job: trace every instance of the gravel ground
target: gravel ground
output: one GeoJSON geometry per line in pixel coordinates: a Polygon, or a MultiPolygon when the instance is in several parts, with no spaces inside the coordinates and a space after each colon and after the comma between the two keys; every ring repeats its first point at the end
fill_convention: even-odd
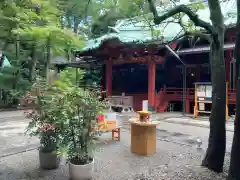
{"type": "MultiPolygon", "coordinates": [[[[196,141],[197,138],[200,138],[202,142],[203,143],[201,147],[205,150],[207,149],[208,144],[209,128],[199,127],[197,127],[189,125],[184,125],[172,123],[164,122],[165,121],[161,122],[158,128],[158,129],[161,133],[160,132],[160,137],[162,137],[166,136],[166,138],[174,141],[176,140],[181,142],[182,143],[189,143],[191,139],[196,141]],[[178,132],[179,134],[180,135],[176,136],[178,132]],[[174,135],[175,133],[175,137],[174,135]]],[[[226,131],[226,152],[231,152],[231,149],[233,137],[234,132],[226,131]]]]}
{"type": "Polygon", "coordinates": [[[23,151],[27,149],[31,149],[39,146],[39,140],[35,137],[31,138],[25,135],[24,133],[26,128],[28,124],[28,120],[24,119],[24,117],[13,117],[11,118],[0,118],[0,157],[4,156],[18,152],[23,151]]]}
{"type": "MultiPolygon", "coordinates": [[[[226,173],[216,174],[205,169],[199,166],[205,152],[197,149],[168,142],[157,140],[157,153],[149,157],[141,157],[131,153],[130,150],[130,135],[129,131],[123,131],[121,135],[121,142],[110,141],[106,144],[98,144],[95,154],[95,169],[94,180],[222,180],[226,178],[226,173]]],[[[38,152],[35,150],[9,156],[8,157],[0,158],[0,180],[68,180],[68,167],[63,160],[59,169],[51,171],[47,171],[39,170],[38,166],[38,152]]],[[[229,154],[226,157],[226,164],[229,164],[229,154]]]]}

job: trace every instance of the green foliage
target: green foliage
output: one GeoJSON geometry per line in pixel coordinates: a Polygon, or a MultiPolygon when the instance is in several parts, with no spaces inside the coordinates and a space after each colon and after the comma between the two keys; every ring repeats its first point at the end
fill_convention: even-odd
{"type": "Polygon", "coordinates": [[[101,15],[96,18],[93,19],[93,22],[91,30],[93,38],[94,37],[98,37],[111,31],[108,26],[115,26],[117,21],[121,19],[130,18],[137,16],[139,16],[145,14],[150,11],[148,9],[148,4],[146,1],[142,0],[133,0],[135,1],[123,0],[119,1],[113,0],[104,0],[100,5],[104,11],[101,15]]]}
{"type": "Polygon", "coordinates": [[[161,38],[163,34],[162,34],[161,30],[157,29],[154,29],[153,27],[152,34],[152,38],[153,36],[156,40],[157,39],[161,38]]]}
{"type": "Polygon", "coordinates": [[[12,31],[16,34],[20,34],[21,38],[25,39],[29,38],[29,40],[34,40],[35,46],[39,47],[44,46],[46,45],[48,37],[49,38],[50,38],[51,43],[50,45],[53,51],[53,55],[65,55],[65,50],[68,49],[72,50],[73,49],[79,48],[83,46],[83,38],[82,40],[75,35],[72,31],[68,30],[64,30],[59,27],[53,26],[45,26],[43,27],[33,26],[31,27],[17,29],[14,31],[12,31]]]}
{"type": "Polygon", "coordinates": [[[26,74],[26,69],[22,68],[19,68],[15,66],[10,66],[12,67],[5,67],[1,69],[0,74],[0,89],[4,92],[2,98],[4,99],[8,99],[5,105],[10,106],[17,106],[19,103],[19,99],[21,99],[24,95],[26,91],[29,88],[30,84],[26,74]]]}
{"type": "MultiPolygon", "coordinates": [[[[129,17],[132,17],[129,19],[134,26],[141,26],[145,28],[149,28],[151,32],[152,37],[156,39],[160,39],[164,36],[162,31],[161,33],[161,28],[167,27],[169,23],[175,23],[180,25],[183,31],[184,33],[184,31],[188,34],[196,32],[199,32],[199,28],[195,26],[185,14],[185,13],[180,12],[164,21],[159,25],[155,25],[154,20],[153,22],[153,17],[152,13],[149,13],[149,7],[148,3],[140,0],[134,0],[136,1],[131,1],[127,2],[130,3],[129,7],[134,8],[135,8],[134,14],[132,13],[128,13],[129,17]]],[[[179,3],[172,1],[171,1],[166,4],[160,2],[159,6],[157,9],[159,16],[160,16],[170,10],[174,7],[178,5],[179,5],[179,3]]],[[[200,10],[206,8],[206,7],[203,2],[199,2],[195,3],[192,3],[187,6],[195,13],[200,10]]]]}
{"type": "Polygon", "coordinates": [[[55,83],[63,88],[74,87],[78,84],[81,83],[84,75],[84,71],[82,70],[72,68],[68,68],[66,69],[59,74],[58,79],[55,83]]]}
{"type": "Polygon", "coordinates": [[[84,164],[88,163],[89,159],[89,152],[91,152],[94,134],[92,130],[96,122],[96,114],[104,108],[104,104],[99,101],[99,95],[98,91],[87,91],[89,90],[84,91],[83,89],[77,87],[73,87],[64,90],[64,95],[62,98],[64,102],[63,106],[61,108],[61,114],[63,118],[64,116],[65,121],[65,125],[64,132],[62,135],[62,142],[61,144],[62,148],[65,148],[68,158],[70,161],[76,164],[84,164]]]}
{"type": "Polygon", "coordinates": [[[62,130],[60,148],[60,153],[63,153],[63,149],[68,157],[68,158],[72,163],[79,164],[84,164],[88,163],[89,159],[89,153],[92,147],[94,133],[92,131],[93,127],[96,123],[96,115],[100,112],[105,108],[105,103],[100,101],[100,92],[98,89],[94,90],[90,90],[81,88],[73,85],[75,80],[73,76],[66,76],[71,73],[67,70],[60,73],[60,77],[58,81],[52,86],[51,90],[54,94],[59,100],[60,104],[56,104],[59,108],[61,110],[58,115],[60,119],[64,122],[64,126],[62,126],[62,130]]]}
{"type": "Polygon", "coordinates": [[[31,119],[28,126],[25,132],[32,136],[38,136],[40,140],[40,150],[44,152],[50,152],[57,151],[58,144],[60,136],[62,123],[61,120],[59,123],[59,116],[58,118],[59,109],[54,105],[58,102],[53,93],[52,94],[47,85],[46,87],[46,83],[43,79],[39,78],[38,78],[31,88],[31,89],[24,99],[26,103],[30,104],[33,108],[28,112],[27,117],[31,119]]]}
{"type": "Polygon", "coordinates": [[[101,76],[100,71],[96,69],[92,70],[89,70],[85,72],[82,80],[83,84],[88,87],[92,87],[94,88],[98,87],[99,83],[100,85],[101,76]]]}
{"type": "Polygon", "coordinates": [[[5,0],[0,2],[0,24],[1,28],[0,39],[0,49],[8,58],[12,66],[11,68],[5,69],[1,69],[0,82],[0,89],[4,89],[7,95],[12,97],[11,99],[15,98],[19,99],[24,92],[34,81],[37,75],[46,76],[51,66],[51,57],[56,55],[60,56],[64,56],[72,50],[81,48],[84,44],[84,40],[81,36],[77,36],[72,30],[65,27],[63,28],[61,24],[61,18],[62,13],[59,8],[58,1],[46,0],[32,0],[10,1],[5,0]]]}
{"type": "MultiPolygon", "coordinates": [[[[62,155],[65,151],[68,158],[72,163],[79,164],[87,164],[90,160],[89,153],[94,146],[92,146],[94,134],[92,130],[96,124],[96,117],[99,112],[102,112],[105,107],[105,102],[100,102],[100,92],[98,89],[94,90],[90,90],[76,86],[75,82],[76,82],[75,72],[69,69],[68,69],[61,72],[58,79],[53,85],[46,85],[46,82],[40,78],[34,83],[31,89],[31,94],[24,98],[34,105],[34,109],[30,112],[28,116],[31,120],[27,129],[27,132],[31,135],[40,137],[41,143],[41,147],[42,151],[49,152],[57,150],[62,155]]],[[[82,77],[80,73],[78,77],[82,77]]]]}
{"type": "Polygon", "coordinates": [[[61,54],[62,55],[66,52],[64,51],[67,47],[69,49],[83,47],[83,39],[78,37],[70,30],[66,29],[62,29],[61,24],[60,17],[59,19],[60,13],[59,9],[55,6],[58,4],[46,0],[44,1],[30,1],[26,9],[26,6],[20,10],[19,10],[17,14],[20,19],[16,24],[20,24],[18,28],[13,29],[12,32],[16,35],[18,34],[22,39],[34,42],[35,46],[42,46],[46,45],[48,39],[52,40],[51,41],[51,46],[53,51],[53,55],[57,55],[61,54]]]}

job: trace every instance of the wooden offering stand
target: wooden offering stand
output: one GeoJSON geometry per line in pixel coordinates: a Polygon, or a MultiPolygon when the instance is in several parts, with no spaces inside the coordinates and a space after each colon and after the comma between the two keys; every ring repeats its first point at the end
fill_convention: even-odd
{"type": "Polygon", "coordinates": [[[149,120],[150,112],[146,111],[140,111],[136,112],[139,114],[139,121],[142,122],[148,122],[149,120]]]}
{"type": "Polygon", "coordinates": [[[137,118],[130,119],[129,121],[131,124],[131,151],[134,153],[139,154],[137,155],[147,156],[151,155],[156,152],[156,125],[157,127],[158,123],[151,122],[150,118],[149,120],[150,112],[143,111],[139,111],[138,113],[139,115],[139,119],[137,118]]]}

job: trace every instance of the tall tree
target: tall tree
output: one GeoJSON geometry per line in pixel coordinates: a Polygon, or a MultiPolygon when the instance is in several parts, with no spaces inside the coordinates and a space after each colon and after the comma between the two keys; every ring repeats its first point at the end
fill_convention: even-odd
{"type": "Polygon", "coordinates": [[[208,2],[212,24],[200,19],[188,6],[182,5],[177,6],[169,10],[163,15],[159,16],[155,5],[153,0],[148,0],[150,10],[154,17],[154,21],[157,25],[163,22],[163,21],[180,13],[186,14],[189,18],[195,25],[200,27],[207,31],[211,39],[210,52],[209,56],[211,63],[211,69],[212,91],[212,107],[210,119],[210,128],[209,141],[207,151],[204,160],[202,161],[202,165],[214,171],[219,172],[223,171],[223,167],[226,145],[226,132],[225,128],[226,116],[226,83],[225,74],[224,53],[223,49],[224,41],[224,28],[223,17],[220,6],[220,2],[217,0],[208,0],[208,2]]]}
{"type": "Polygon", "coordinates": [[[118,1],[120,0],[105,0],[100,3],[100,7],[101,7],[99,15],[95,18],[93,20],[91,31],[91,37],[98,37],[110,32],[113,32],[113,29],[109,28],[115,26],[117,21],[120,20],[133,17],[136,18],[137,16],[146,15],[147,12],[150,12],[148,11],[143,11],[147,8],[144,7],[149,5],[143,0],[133,0],[135,1],[124,0],[118,1]]]}
{"type": "Polygon", "coordinates": [[[83,47],[84,39],[80,36],[78,36],[68,29],[61,29],[61,21],[60,17],[61,13],[58,7],[57,1],[47,0],[32,0],[10,1],[5,0],[0,2],[0,24],[1,28],[0,32],[0,48],[8,58],[12,66],[11,67],[3,68],[0,75],[0,89],[4,89],[12,94],[18,99],[22,93],[24,93],[28,85],[30,85],[34,79],[37,71],[43,76],[46,75],[51,63],[50,61],[51,57],[46,55],[49,51],[49,47],[51,47],[51,53],[53,56],[60,55],[60,56],[65,55],[65,48],[71,49],[83,47]],[[49,41],[51,38],[51,45],[46,47],[49,41]]]}
{"type": "Polygon", "coordinates": [[[240,173],[239,169],[240,163],[240,119],[240,51],[237,50],[240,49],[240,0],[237,0],[237,16],[236,35],[235,51],[236,67],[236,75],[235,79],[236,85],[236,113],[234,127],[234,134],[232,147],[231,154],[230,167],[229,169],[228,180],[236,180],[240,179],[240,173]]]}

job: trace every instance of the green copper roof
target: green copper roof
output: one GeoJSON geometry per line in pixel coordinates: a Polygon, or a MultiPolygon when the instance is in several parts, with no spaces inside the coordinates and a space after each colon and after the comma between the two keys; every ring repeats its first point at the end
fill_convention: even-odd
{"type": "MultiPolygon", "coordinates": [[[[99,47],[102,41],[114,38],[118,38],[122,42],[136,42],[134,41],[142,42],[158,40],[161,35],[162,42],[168,42],[173,40],[177,37],[183,34],[184,32],[181,26],[178,23],[168,22],[175,19],[171,18],[157,26],[154,27],[154,31],[157,32],[160,36],[152,36],[151,30],[148,25],[144,21],[144,17],[138,17],[130,19],[119,20],[114,28],[118,33],[109,33],[99,38],[89,40],[81,51],[85,51],[89,49],[94,49],[99,47]]],[[[234,0],[221,1],[222,12],[224,17],[224,24],[227,26],[236,24],[236,16],[237,12],[236,5],[236,1],[234,0]]],[[[197,13],[199,16],[199,18],[210,23],[211,23],[209,10],[205,3],[205,8],[199,9],[197,13]]],[[[160,16],[162,14],[166,11],[159,7],[157,9],[160,16]]],[[[183,22],[189,22],[189,18],[185,15],[183,18],[183,22]]],[[[182,1],[178,4],[188,4],[189,2],[188,0],[184,0],[184,2],[182,1]]]]}

